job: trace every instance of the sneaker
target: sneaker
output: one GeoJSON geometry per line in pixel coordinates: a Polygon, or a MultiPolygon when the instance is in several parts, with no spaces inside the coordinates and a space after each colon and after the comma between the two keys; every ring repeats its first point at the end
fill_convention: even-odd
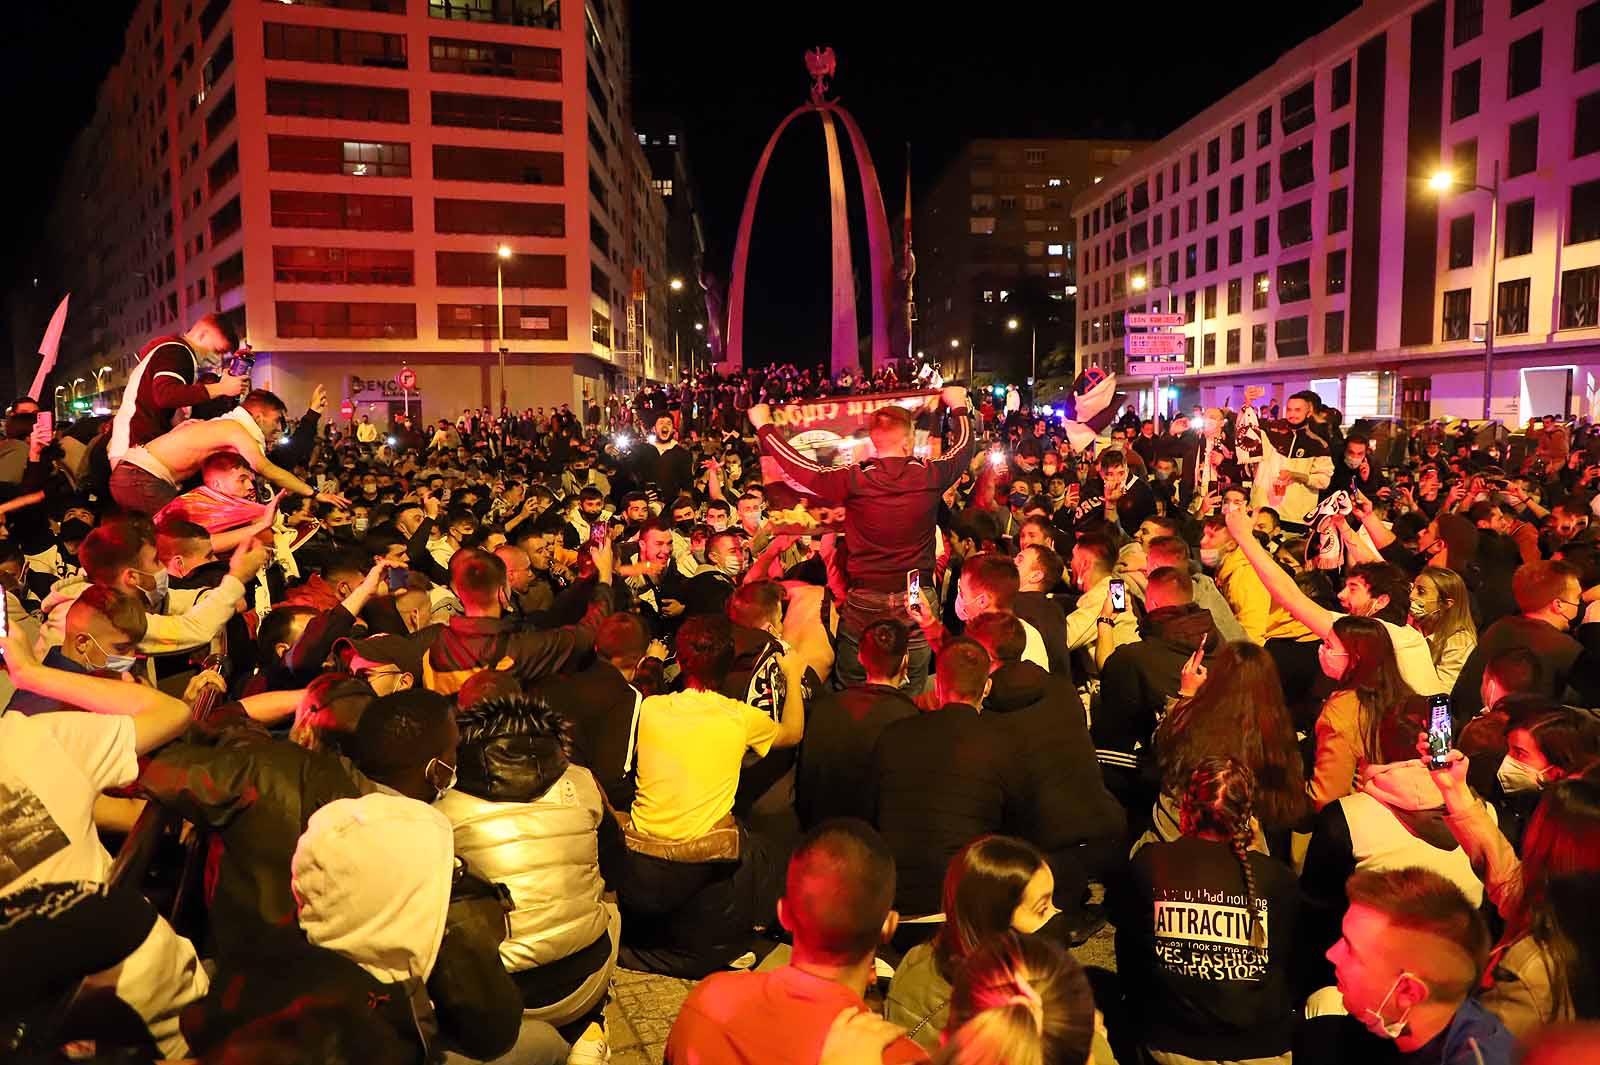
{"type": "Polygon", "coordinates": [[[572,1045],[567,1058],[567,1065],[606,1065],[612,1060],[607,1036],[603,1027],[597,1024],[591,1024],[580,1039],[572,1045]]]}

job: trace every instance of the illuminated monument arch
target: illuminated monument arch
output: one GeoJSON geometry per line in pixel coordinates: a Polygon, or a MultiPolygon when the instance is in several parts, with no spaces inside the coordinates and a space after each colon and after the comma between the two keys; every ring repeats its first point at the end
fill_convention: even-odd
{"type": "Polygon", "coordinates": [[[787,116],[771,136],[754,171],[743,208],[734,255],[728,310],[726,369],[742,369],[744,300],[750,235],[761,185],[775,146],[787,127],[803,114],[814,113],[821,119],[826,146],[831,208],[832,316],[830,373],[861,372],[845,181],[835,120],[844,127],[856,159],[865,206],[870,267],[872,311],[871,366],[875,371],[893,360],[890,348],[890,315],[898,296],[887,218],[878,180],[866,143],[854,119],[838,102],[828,99],[828,82],[837,68],[832,48],[821,48],[806,54],[806,64],[813,81],[810,100],[787,116]]]}

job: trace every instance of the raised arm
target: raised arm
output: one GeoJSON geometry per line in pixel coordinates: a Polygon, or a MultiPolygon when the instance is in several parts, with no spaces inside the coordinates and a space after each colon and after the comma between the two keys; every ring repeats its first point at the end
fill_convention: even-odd
{"type": "Polygon", "coordinates": [[[17,628],[10,628],[2,642],[6,668],[17,688],[93,713],[132,717],[136,752],[142,755],[178,737],[190,723],[190,709],[185,703],[154,688],[120,679],[116,680],[47,667],[38,662],[26,638],[17,628]]]}
{"type": "Polygon", "coordinates": [[[1282,607],[1319,637],[1326,639],[1332,631],[1334,614],[1321,606],[1300,590],[1293,577],[1278,565],[1255,537],[1250,515],[1244,507],[1233,507],[1223,512],[1229,531],[1275,603],[1282,607]]]}
{"type": "Polygon", "coordinates": [[[777,734],[772,743],[773,748],[787,748],[797,746],[803,737],[805,720],[803,682],[807,664],[803,655],[792,649],[778,660],[787,682],[786,698],[782,710],[777,734]]]}
{"type": "Polygon", "coordinates": [[[756,404],[747,411],[751,424],[755,426],[765,454],[773,458],[782,469],[786,477],[823,502],[833,506],[844,502],[850,478],[850,468],[839,466],[824,467],[806,458],[788,444],[781,434],[771,425],[771,410],[766,404],[756,404]]]}
{"type": "Polygon", "coordinates": [[[318,493],[313,487],[290,472],[273,463],[243,428],[234,422],[226,420],[214,420],[208,426],[215,435],[218,448],[236,451],[250,465],[253,471],[278,487],[304,497],[348,507],[348,499],[332,493],[318,493]]]}

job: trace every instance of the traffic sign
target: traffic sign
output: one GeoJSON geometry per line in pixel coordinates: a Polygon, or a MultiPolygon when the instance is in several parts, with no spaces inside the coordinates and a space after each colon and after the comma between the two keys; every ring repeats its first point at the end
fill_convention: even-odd
{"type": "Polygon", "coordinates": [[[1127,312],[1125,316],[1125,325],[1130,328],[1170,327],[1184,325],[1186,320],[1184,314],[1174,313],[1159,313],[1127,312]]]}
{"type": "Polygon", "coordinates": [[[340,412],[341,416],[348,419],[353,417],[355,406],[351,400],[346,399],[341,403],[340,412]]]}
{"type": "Polygon", "coordinates": [[[1125,337],[1125,353],[1130,356],[1182,355],[1186,350],[1186,338],[1183,334],[1169,333],[1127,333],[1125,337]]]}
{"type": "Polygon", "coordinates": [[[1164,359],[1129,359],[1125,361],[1124,372],[1134,376],[1179,376],[1185,374],[1189,368],[1185,359],[1168,360],[1164,359]]]}
{"type": "Polygon", "coordinates": [[[407,367],[398,372],[397,382],[403,391],[412,391],[416,390],[417,379],[414,370],[407,367]]]}

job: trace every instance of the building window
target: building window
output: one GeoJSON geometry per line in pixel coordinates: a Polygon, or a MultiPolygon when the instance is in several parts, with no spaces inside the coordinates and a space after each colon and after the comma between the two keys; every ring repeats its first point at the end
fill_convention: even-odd
{"type": "Polygon", "coordinates": [[[1513,98],[1539,88],[1542,80],[1542,31],[1536,31],[1511,43],[1508,54],[1507,99],[1513,98]]]}
{"type": "Polygon", "coordinates": [[[1441,339],[1445,341],[1456,341],[1468,339],[1470,328],[1471,289],[1458,289],[1444,292],[1441,328],[1441,339]]]}
{"type": "Polygon", "coordinates": [[[266,22],[263,27],[264,53],[266,59],[405,69],[407,65],[406,38],[403,34],[392,34],[325,27],[303,26],[266,22]]]}
{"type": "Polygon", "coordinates": [[[1198,227],[1198,198],[1192,196],[1187,202],[1187,221],[1186,232],[1192,232],[1198,227]]]}
{"type": "Polygon", "coordinates": [[[1258,149],[1270,145],[1272,138],[1272,110],[1269,106],[1258,112],[1256,125],[1257,129],[1256,141],[1258,149]]]}
{"type": "Polygon", "coordinates": [[[1449,225],[1449,238],[1448,267],[1453,270],[1472,266],[1474,256],[1475,232],[1475,215],[1468,214],[1452,219],[1449,225]]]}
{"type": "Polygon", "coordinates": [[[1190,153],[1188,167],[1188,181],[1191,186],[1199,181],[1199,151],[1197,150],[1190,153]]]}
{"type": "Polygon", "coordinates": [[[1246,136],[1244,123],[1240,122],[1230,129],[1230,162],[1236,163],[1243,159],[1246,149],[1246,136]]]}
{"type": "Polygon", "coordinates": [[[1331,109],[1338,110],[1350,102],[1352,90],[1352,61],[1348,60],[1333,69],[1331,80],[1331,109]]]}
{"type": "Polygon", "coordinates": [[[1053,256],[1060,256],[1064,254],[1064,249],[1062,244],[1048,244],[1046,250],[1046,254],[1053,256]]]}
{"type": "Polygon", "coordinates": [[[1589,267],[1564,271],[1562,275],[1559,329],[1591,328],[1600,323],[1600,317],[1596,317],[1600,309],[1600,267],[1589,267]]]}
{"type": "Polygon", "coordinates": [[[1206,148],[1207,162],[1207,175],[1214,175],[1220,169],[1221,161],[1220,138],[1212,138],[1208,143],[1206,148]]]}
{"type": "Polygon", "coordinates": [[[1544,0],[1511,0],[1510,7],[1510,14],[1513,18],[1539,5],[1544,0]]]}
{"type": "MultiPolygon", "coordinates": [[[[1575,159],[1600,150],[1600,91],[1580,98],[1577,102],[1572,154],[1575,159]]],[[[1600,3],[1595,6],[1600,9],[1600,3]]]]}
{"type": "Polygon", "coordinates": [[[1179,254],[1175,248],[1168,256],[1168,263],[1167,276],[1168,284],[1175,284],[1179,278],[1179,270],[1178,266],[1179,254]]]}
{"type": "Polygon", "coordinates": [[[433,124],[439,126],[506,130],[524,132],[561,133],[563,128],[561,102],[557,100],[470,95],[454,93],[432,92],[431,99],[433,124]]]}
{"type": "Polygon", "coordinates": [[[1241,278],[1233,278],[1227,282],[1227,314],[1232,315],[1240,313],[1242,308],[1242,294],[1243,282],[1241,278]]]}
{"type": "MultiPolygon", "coordinates": [[[[1149,191],[1148,182],[1141,182],[1133,187],[1131,198],[1131,211],[1136,214],[1146,211],[1149,207],[1149,191]]],[[[1058,184],[1060,179],[1051,179],[1058,184]]]]}
{"type": "Polygon", "coordinates": [[[430,68],[433,72],[496,77],[549,82],[561,82],[561,49],[495,43],[462,39],[430,38],[430,68]]]}
{"type": "Polygon", "coordinates": [[[1530,281],[1526,278],[1500,282],[1497,306],[1497,320],[1496,333],[1502,335],[1527,334],[1529,327],[1530,281]]]}
{"type": "Polygon", "coordinates": [[[1026,244],[1026,251],[1029,256],[1039,256],[1043,254],[1044,245],[1042,241],[1028,241],[1026,244]]]}
{"type": "Polygon", "coordinates": [[[1347,252],[1343,249],[1327,253],[1326,268],[1325,290],[1327,294],[1338,294],[1345,291],[1347,271],[1347,252]]]}
{"type": "Polygon", "coordinates": [[[1275,324],[1275,345],[1277,354],[1280,358],[1304,356],[1309,353],[1308,316],[1303,315],[1278,320],[1275,324]]]}
{"type": "Polygon", "coordinates": [[[1292,247],[1310,240],[1312,235],[1311,208],[1311,201],[1307,200],[1281,209],[1278,214],[1278,236],[1280,248],[1292,247]]]}
{"type": "Polygon", "coordinates": [[[1279,265],[1277,269],[1277,281],[1278,303],[1282,305],[1309,299],[1311,294],[1310,277],[1310,259],[1304,259],[1279,265]]]}
{"type": "Polygon", "coordinates": [[[1315,102],[1314,81],[1309,81],[1284,95],[1280,101],[1280,125],[1284,134],[1288,135],[1311,124],[1315,118],[1315,102]]]}
{"type": "Polygon", "coordinates": [[[1203,346],[1203,365],[1212,366],[1216,364],[1217,340],[1216,334],[1211,333],[1204,335],[1203,346]]]}
{"type": "Polygon", "coordinates": [[[1483,0],[1455,0],[1453,27],[1453,45],[1458,47],[1480,36],[1482,32],[1483,16],[1483,0]]]}
{"type": "Polygon", "coordinates": [[[269,168],[278,171],[343,174],[361,177],[411,177],[410,145],[406,143],[346,141],[335,139],[283,136],[269,136],[269,168]]]}
{"type": "Polygon", "coordinates": [[[412,249],[353,249],[312,246],[274,246],[273,251],[274,281],[283,284],[348,285],[391,285],[408,286],[414,284],[414,265],[412,249]]]}
{"type": "Polygon", "coordinates": [[[969,223],[971,235],[992,235],[995,230],[996,220],[992,217],[972,217],[969,223]]]}
{"type": "Polygon", "coordinates": [[[1159,212],[1153,215],[1151,219],[1151,241],[1152,245],[1160,245],[1163,241],[1163,226],[1164,218],[1159,212]]]}
{"type": "Polygon", "coordinates": [[[1267,358],[1267,326],[1264,322],[1252,325],[1252,347],[1251,362],[1265,362],[1267,358]]]}
{"type": "Polygon", "coordinates": [[[1184,311],[1186,324],[1191,324],[1196,320],[1197,308],[1197,293],[1194,291],[1190,291],[1184,294],[1184,311]]]}
{"type": "Polygon", "coordinates": [[[1228,266],[1234,266],[1243,260],[1243,226],[1230,229],[1228,236],[1228,266]]]}
{"type": "Polygon", "coordinates": [[[1478,141],[1474,138],[1457,143],[1452,152],[1452,169],[1456,180],[1465,184],[1474,184],[1477,180],[1478,141]]]}
{"type": "Polygon", "coordinates": [[[1259,256],[1268,254],[1270,250],[1270,217],[1262,216],[1254,221],[1253,254],[1259,256]]]}
{"type": "Polygon", "coordinates": [[[433,150],[433,176],[437,180],[560,186],[564,183],[561,153],[446,145],[435,144],[433,150]]]}
{"type": "Polygon", "coordinates": [[[1578,12],[1576,19],[1574,70],[1581,70],[1600,62],[1600,1],[1587,5],[1578,12]]]}
{"type": "Polygon", "coordinates": [[[1574,186],[1571,192],[1567,244],[1576,244],[1600,239],[1600,179],[1574,186]]]}
{"type": "Polygon", "coordinates": [[[1213,284],[1205,287],[1203,300],[1204,314],[1205,319],[1213,319],[1217,318],[1218,296],[1217,286],[1213,284]]]}
{"type": "Polygon", "coordinates": [[[1324,312],[1324,338],[1323,350],[1325,354],[1340,353],[1344,351],[1345,313],[1343,309],[1324,312]]]}
{"type": "Polygon", "coordinates": [[[1024,148],[1024,161],[1029,165],[1042,165],[1045,161],[1045,149],[1041,148],[1024,148]]]}
{"type": "Polygon", "coordinates": [[[1350,127],[1348,123],[1331,131],[1329,143],[1329,172],[1334,173],[1346,168],[1349,162],[1350,142],[1350,127]]]}
{"type": "Polygon", "coordinates": [[[1531,197],[1508,204],[1505,208],[1505,230],[1502,242],[1502,258],[1511,258],[1532,253],[1533,247],[1534,225],[1534,201],[1531,197]]]}
{"type": "Polygon", "coordinates": [[[1280,156],[1279,181],[1281,190],[1286,192],[1310,183],[1314,180],[1313,157],[1313,144],[1309,140],[1296,147],[1285,152],[1280,156]]]}
{"type": "Polygon", "coordinates": [[[1229,214],[1237,213],[1243,210],[1245,203],[1244,176],[1240,174],[1231,177],[1229,187],[1229,214]]]}
{"type": "Polygon", "coordinates": [[[376,122],[409,123],[408,92],[404,89],[390,89],[381,87],[287,81],[268,79],[266,87],[266,109],[268,114],[376,122]]]}
{"type": "Polygon", "coordinates": [[[1332,234],[1344,231],[1348,225],[1348,187],[1342,187],[1330,191],[1328,198],[1328,218],[1327,233],[1332,234]]]}
{"type": "Polygon", "coordinates": [[[548,29],[560,29],[560,0],[428,0],[428,15],[433,18],[512,25],[548,29]]]}
{"type": "Polygon", "coordinates": [[[413,229],[412,201],[407,196],[375,196],[326,192],[271,190],[270,197],[272,226],[280,228],[333,229],[409,232],[413,229]]]}
{"type": "Polygon", "coordinates": [[[1252,309],[1257,310],[1266,309],[1269,301],[1270,287],[1269,276],[1266,271],[1260,271],[1255,273],[1252,285],[1252,309]]]}
{"type": "Polygon", "coordinates": [[[435,199],[434,204],[434,224],[436,233],[477,234],[488,235],[562,237],[566,234],[564,205],[560,203],[525,203],[446,199],[435,199]]]}
{"type": "MultiPolygon", "coordinates": [[[[499,335],[500,309],[498,303],[465,305],[437,304],[439,338],[446,339],[495,340],[499,335]]],[[[532,306],[507,304],[504,309],[505,339],[567,340],[567,309],[563,306],[532,306]]],[[[598,310],[595,314],[593,339],[604,346],[610,346],[610,318],[598,310]]]]}
{"type": "Polygon", "coordinates": [[[1220,218],[1220,187],[1214,187],[1206,191],[1206,220],[1207,224],[1215,223],[1220,218]]]}
{"type": "Polygon", "coordinates": [[[286,338],[415,339],[417,335],[415,305],[410,303],[347,303],[312,301],[276,301],[277,336],[286,338]]]}
{"type": "Polygon", "coordinates": [[[1452,72],[1451,80],[1451,120],[1456,121],[1477,113],[1480,105],[1481,61],[1475,60],[1452,72]]]}
{"type": "Polygon", "coordinates": [[[544,255],[521,253],[503,261],[492,252],[436,251],[435,256],[436,279],[439,286],[494,288],[498,277],[503,277],[504,286],[509,289],[563,289],[566,285],[566,258],[562,255],[544,255]]]}
{"type": "Polygon", "coordinates": [[[1238,364],[1241,359],[1241,329],[1233,328],[1226,331],[1226,363],[1231,364],[1238,364]]]}
{"type": "Polygon", "coordinates": [[[1185,253],[1185,269],[1184,278],[1191,278],[1196,274],[1198,266],[1198,246],[1194,244],[1189,244],[1185,253]]]}
{"type": "Polygon", "coordinates": [[[1257,167],[1255,173],[1255,203],[1259,205],[1267,200],[1271,194],[1271,169],[1270,162],[1262,162],[1257,167]]]}
{"type": "Polygon", "coordinates": [[[1037,211],[1045,209],[1044,198],[1042,194],[1025,194],[1024,199],[1024,209],[1028,211],[1037,211]]]}
{"type": "Polygon", "coordinates": [[[1536,114],[1513,124],[1509,131],[1506,176],[1512,177],[1531,172],[1537,168],[1539,131],[1539,116],[1536,114]]]}

